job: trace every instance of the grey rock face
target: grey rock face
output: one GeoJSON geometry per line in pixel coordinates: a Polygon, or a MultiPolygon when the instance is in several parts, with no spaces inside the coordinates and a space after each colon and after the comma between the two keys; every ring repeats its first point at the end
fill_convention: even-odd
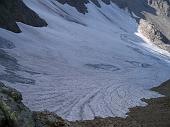
{"type": "Polygon", "coordinates": [[[1,37],[0,38],[0,48],[6,49],[10,49],[15,48],[15,46],[12,42],[1,37]]]}
{"type": "Polygon", "coordinates": [[[34,116],[36,125],[36,127],[69,127],[70,125],[70,123],[60,117],[54,113],[48,112],[49,111],[45,111],[41,112],[34,112],[34,116]]]}
{"type": "Polygon", "coordinates": [[[168,16],[169,18],[170,14],[170,1],[168,0],[148,0],[149,5],[151,6],[157,10],[157,15],[168,16]]]}
{"type": "Polygon", "coordinates": [[[21,31],[17,25],[16,22],[21,22],[31,26],[40,27],[47,26],[47,22],[46,24],[45,20],[41,19],[35,12],[30,9],[24,4],[22,0],[0,0],[0,27],[17,33],[21,31]]]}
{"type": "Polygon", "coordinates": [[[159,30],[154,24],[148,21],[141,19],[139,25],[139,29],[142,34],[146,37],[153,42],[158,42],[158,41],[162,42],[166,42],[167,40],[167,39],[159,30]]]}
{"type": "MultiPolygon", "coordinates": [[[[100,0],[104,3],[109,5],[110,3],[114,3],[120,7],[121,8],[128,8],[130,12],[134,12],[137,15],[143,16],[142,15],[141,11],[145,11],[154,13],[156,11],[151,7],[149,6],[146,0],[100,0]]],[[[87,10],[86,4],[90,2],[94,3],[96,6],[101,7],[100,2],[99,4],[99,0],[83,0],[79,1],[75,0],[55,0],[63,4],[67,4],[72,6],[74,7],[80,12],[86,14],[84,13],[88,13],[88,8],[87,10]]]]}
{"type": "Polygon", "coordinates": [[[8,87],[7,87],[2,83],[0,81],[0,115],[1,113],[0,122],[1,120],[0,125],[3,127],[33,127],[35,126],[34,119],[32,117],[32,112],[20,101],[22,101],[22,97],[20,93],[16,90],[12,88],[8,87]]]}
{"type": "Polygon", "coordinates": [[[0,127],[67,127],[71,126],[69,122],[56,115],[55,113],[47,112],[49,111],[37,112],[33,112],[28,109],[22,102],[22,97],[21,93],[17,91],[17,90],[10,87],[5,86],[4,84],[0,82],[0,127]]]}
{"type": "MultiPolygon", "coordinates": [[[[149,5],[155,9],[156,13],[157,14],[154,14],[146,12],[144,14],[145,18],[144,19],[149,22],[149,26],[152,26],[152,28],[150,32],[148,31],[150,33],[152,33],[152,38],[151,36],[148,38],[148,36],[145,36],[149,39],[154,43],[155,44],[159,47],[166,50],[170,52],[170,20],[170,1],[168,0],[149,0],[148,2],[148,6],[149,5]],[[156,39],[153,39],[154,38],[156,39]]],[[[144,36],[146,33],[147,31],[145,31],[144,36]]],[[[140,27],[141,23],[139,26],[140,27]]],[[[148,30],[147,28],[146,30],[148,30]]]]}
{"type": "Polygon", "coordinates": [[[161,48],[166,50],[170,51],[170,45],[165,45],[170,43],[169,41],[161,32],[154,24],[148,21],[141,19],[139,25],[139,29],[140,33],[141,33],[147,38],[153,42],[155,44],[161,48]],[[167,44],[164,44],[165,43],[167,44]]]}
{"type": "Polygon", "coordinates": [[[88,12],[87,9],[88,8],[84,5],[86,4],[90,1],[87,0],[56,0],[62,4],[69,4],[71,6],[75,7],[79,12],[84,14],[88,12]]]}

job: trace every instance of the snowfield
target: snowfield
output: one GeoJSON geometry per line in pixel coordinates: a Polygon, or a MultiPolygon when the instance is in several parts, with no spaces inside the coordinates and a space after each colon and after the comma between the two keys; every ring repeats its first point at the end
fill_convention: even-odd
{"type": "MultiPolygon", "coordinates": [[[[94,4],[90,3],[87,5],[89,13],[83,15],[76,11],[76,9],[67,5],[62,5],[54,0],[24,0],[25,3],[47,21],[49,27],[37,28],[18,23],[23,32],[19,34],[12,33],[6,30],[0,29],[0,36],[14,43],[15,48],[11,49],[3,49],[9,54],[17,59],[19,65],[22,65],[22,69],[15,71],[16,74],[31,79],[36,82],[29,83],[19,82],[13,83],[6,81],[6,83],[22,92],[25,104],[33,110],[47,110],[55,112],[64,118],[70,120],[77,120],[92,119],[96,116],[104,117],[115,116],[125,117],[130,107],[147,105],[139,99],[144,98],[150,98],[162,96],[154,92],[149,91],[148,89],[159,84],[164,81],[170,78],[170,57],[169,53],[161,52],[149,44],[144,42],[141,38],[136,35],[137,29],[137,24],[126,11],[120,9],[114,4],[108,5],[102,4],[102,8],[97,8],[94,4]]],[[[0,69],[4,69],[4,67],[0,65],[0,69]]],[[[0,71],[0,73],[4,73],[4,71],[0,71]]]]}

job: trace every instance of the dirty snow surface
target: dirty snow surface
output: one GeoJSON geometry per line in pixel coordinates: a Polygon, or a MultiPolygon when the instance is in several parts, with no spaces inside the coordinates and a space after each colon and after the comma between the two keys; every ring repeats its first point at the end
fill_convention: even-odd
{"type": "Polygon", "coordinates": [[[92,3],[87,4],[88,8],[88,13],[84,15],[79,13],[76,9],[67,5],[62,5],[54,0],[24,0],[25,3],[47,21],[49,27],[37,28],[18,23],[18,24],[23,32],[19,34],[12,33],[6,30],[0,29],[0,36],[4,39],[6,39],[16,45],[12,48],[4,49],[1,53],[6,54],[5,58],[0,59],[7,62],[11,61],[9,65],[1,61],[0,63],[1,75],[5,77],[0,79],[6,83],[22,92],[25,104],[33,110],[47,110],[55,112],[64,118],[70,120],[75,120],[92,119],[96,116],[104,117],[115,116],[125,117],[129,107],[140,105],[143,106],[146,104],[139,99],[144,98],[148,98],[161,96],[156,93],[149,91],[148,89],[170,78],[170,73],[169,54],[156,49],[151,45],[146,43],[134,33],[137,31],[137,24],[126,11],[120,9],[114,4],[108,5],[102,4],[102,8],[98,8],[92,3]]]}

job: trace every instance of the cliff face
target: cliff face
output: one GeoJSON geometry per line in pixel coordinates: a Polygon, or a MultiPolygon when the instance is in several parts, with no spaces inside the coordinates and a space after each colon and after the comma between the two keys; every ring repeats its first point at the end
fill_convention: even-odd
{"type": "MultiPolygon", "coordinates": [[[[149,12],[144,12],[145,19],[149,24],[149,26],[152,26],[152,31],[148,31],[149,32],[145,31],[148,30],[147,27],[143,28],[144,29],[142,30],[147,29],[141,33],[144,35],[147,35],[144,37],[146,37],[156,44],[158,46],[170,52],[170,34],[170,2],[169,0],[149,0],[148,3],[151,7],[155,9],[156,14],[148,13],[149,12]],[[149,38],[152,36],[146,36],[153,31],[157,31],[152,34],[152,35],[155,39],[158,34],[161,36],[160,38],[153,41],[153,40],[149,38]]],[[[142,21],[139,25],[139,29],[141,28],[140,25],[143,25],[142,21]]]]}
{"type": "Polygon", "coordinates": [[[142,36],[143,35],[148,39],[154,43],[156,45],[161,48],[165,50],[170,51],[170,42],[167,37],[163,34],[159,28],[158,27],[157,28],[155,24],[149,21],[141,19],[139,23],[139,25],[138,29],[141,34],[142,32],[142,36]]]}
{"type": "Polygon", "coordinates": [[[148,0],[148,4],[152,7],[156,9],[157,13],[157,15],[165,16],[170,17],[170,1],[168,0],[148,0]]]}
{"type": "Polygon", "coordinates": [[[16,22],[21,22],[31,26],[40,27],[47,26],[47,23],[42,19],[33,11],[26,6],[23,2],[22,0],[0,0],[0,27],[14,32],[21,32],[20,28],[17,26],[16,22]]]}

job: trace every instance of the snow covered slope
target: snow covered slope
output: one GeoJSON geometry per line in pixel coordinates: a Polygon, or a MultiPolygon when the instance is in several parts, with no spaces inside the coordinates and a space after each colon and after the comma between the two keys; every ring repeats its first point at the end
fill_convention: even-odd
{"type": "Polygon", "coordinates": [[[1,59],[9,63],[1,62],[0,71],[2,77],[1,79],[9,85],[16,88],[22,92],[24,99],[24,103],[33,110],[42,110],[46,109],[55,112],[59,115],[69,120],[73,120],[92,119],[96,116],[104,117],[111,116],[124,116],[128,112],[128,108],[139,105],[144,105],[146,104],[139,99],[161,96],[148,90],[150,88],[157,85],[166,80],[170,77],[170,55],[166,52],[155,48],[151,45],[146,43],[134,33],[137,32],[137,25],[134,19],[131,18],[128,13],[120,9],[114,4],[107,5],[101,2],[101,9],[92,3],[87,4],[88,9],[88,13],[84,15],[80,13],[74,8],[67,5],[63,5],[53,0],[24,0],[25,3],[47,21],[48,25],[46,28],[36,28],[19,23],[18,24],[23,32],[19,34],[12,33],[6,30],[0,29],[0,35],[4,43],[10,42],[14,43],[15,47],[1,50],[0,54],[5,54],[5,58],[1,59]]]}

